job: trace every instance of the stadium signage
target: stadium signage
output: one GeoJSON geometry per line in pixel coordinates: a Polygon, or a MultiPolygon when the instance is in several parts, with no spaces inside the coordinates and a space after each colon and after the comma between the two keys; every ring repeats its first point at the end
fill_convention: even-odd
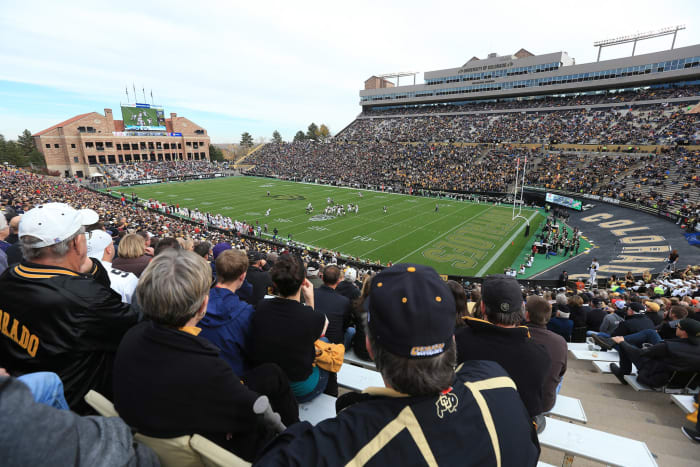
{"type": "Polygon", "coordinates": [[[514,65],[512,61],[511,62],[501,63],[476,67],[468,68],[463,68],[458,70],[458,73],[466,73],[478,71],[490,70],[510,67],[514,65]]]}

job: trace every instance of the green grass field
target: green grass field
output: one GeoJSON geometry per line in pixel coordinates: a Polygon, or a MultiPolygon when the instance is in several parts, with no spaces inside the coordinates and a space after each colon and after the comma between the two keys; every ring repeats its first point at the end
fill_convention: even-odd
{"type": "MultiPolygon", "coordinates": [[[[525,225],[524,219],[512,220],[512,207],[366,191],[359,197],[357,189],[323,186],[252,177],[226,178],[123,188],[124,193],[135,192],[142,199],[152,198],[164,202],[224,215],[237,220],[268,225],[270,234],[276,226],[283,240],[291,233],[293,241],[317,248],[327,248],[368,261],[413,262],[433,266],[439,273],[472,276],[500,273],[516,259],[529,239],[523,236],[525,225]],[[359,213],[321,220],[327,197],[346,206],[350,202],[359,204],[359,213]],[[308,203],[312,203],[314,211],[310,216],[304,212],[308,203]],[[388,209],[387,215],[382,212],[384,204],[388,209]],[[264,216],[267,209],[271,209],[269,217],[264,216]],[[440,211],[435,213],[436,202],[440,211]]],[[[530,219],[532,235],[545,218],[539,211],[523,209],[522,215],[530,219]]]]}

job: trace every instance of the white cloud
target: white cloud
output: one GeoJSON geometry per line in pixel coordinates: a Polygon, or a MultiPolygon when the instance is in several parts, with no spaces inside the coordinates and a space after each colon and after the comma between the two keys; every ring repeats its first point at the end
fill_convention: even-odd
{"type": "MultiPolygon", "coordinates": [[[[511,1],[492,3],[421,1],[383,2],[293,2],[167,1],[122,3],[83,1],[4,2],[0,9],[0,79],[45,85],[104,101],[103,107],[116,107],[119,99],[124,99],[124,86],[153,89],[157,100],[168,108],[186,108],[221,114],[236,119],[249,119],[270,123],[257,126],[267,136],[277,127],[304,129],[310,121],[325,122],[336,132],[350,122],[360,110],[358,92],[364,80],[372,74],[396,71],[425,71],[458,66],[474,55],[484,57],[488,52],[511,53],[523,47],[536,54],[565,49],[581,63],[596,60],[592,41],[662,27],[700,18],[698,2],[618,1],[559,2],[543,1],[533,4],[511,1]]],[[[244,121],[212,133],[213,140],[235,140],[246,129],[244,121]]],[[[700,43],[700,27],[692,24],[678,35],[677,46],[700,43]]],[[[669,47],[669,37],[638,46],[638,53],[669,47]]],[[[605,59],[629,54],[632,46],[603,51],[605,59]]],[[[201,125],[216,127],[213,122],[201,121],[201,125]]]]}

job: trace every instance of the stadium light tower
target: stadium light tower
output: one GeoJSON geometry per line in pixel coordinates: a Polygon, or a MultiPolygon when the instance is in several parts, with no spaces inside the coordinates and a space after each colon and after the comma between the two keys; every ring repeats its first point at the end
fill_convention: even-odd
{"type": "Polygon", "coordinates": [[[686,29],[686,25],[677,25],[664,28],[654,31],[623,36],[594,42],[594,47],[599,47],[597,58],[597,62],[600,61],[601,52],[603,47],[608,47],[632,42],[633,44],[632,56],[634,56],[636,49],[637,41],[645,40],[668,35],[673,35],[673,40],[671,46],[671,51],[675,46],[676,37],[678,31],[686,29]]]}

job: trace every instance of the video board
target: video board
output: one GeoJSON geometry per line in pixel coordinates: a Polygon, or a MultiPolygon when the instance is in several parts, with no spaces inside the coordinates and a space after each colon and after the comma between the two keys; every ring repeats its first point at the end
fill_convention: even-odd
{"type": "Polygon", "coordinates": [[[166,130],[164,111],[162,107],[158,107],[147,104],[137,104],[121,107],[124,126],[125,130],[129,130],[162,131],[166,130]]]}

